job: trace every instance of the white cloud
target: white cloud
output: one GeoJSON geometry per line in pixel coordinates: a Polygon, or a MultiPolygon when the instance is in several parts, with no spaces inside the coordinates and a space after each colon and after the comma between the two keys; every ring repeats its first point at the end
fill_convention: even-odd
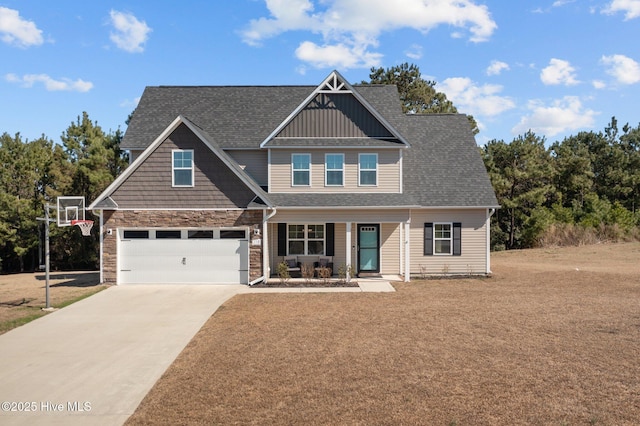
{"type": "Polygon", "coordinates": [[[504,62],[495,60],[493,60],[489,66],[486,71],[486,74],[490,76],[495,75],[499,75],[504,70],[509,70],[510,68],[508,64],[504,62]]]}
{"type": "Polygon", "coordinates": [[[546,85],[557,85],[561,84],[568,85],[575,85],[579,83],[575,75],[575,70],[568,61],[552,58],[548,66],[543,69],[540,75],[541,81],[546,85]]]}
{"type": "Polygon", "coordinates": [[[529,101],[528,108],[531,112],[530,115],[522,117],[520,121],[512,130],[512,134],[522,134],[530,130],[538,134],[550,137],[564,132],[573,131],[584,128],[590,128],[594,126],[594,121],[595,117],[598,113],[592,110],[584,108],[579,98],[572,96],[565,96],[564,98],[553,101],[551,105],[544,105],[540,100],[529,101]]]}
{"type": "Polygon", "coordinates": [[[574,0],[556,0],[552,5],[552,7],[560,7],[566,4],[572,3],[576,1],[574,0]]]}
{"type": "Polygon", "coordinates": [[[592,82],[592,86],[596,89],[602,89],[606,88],[606,83],[600,80],[593,80],[592,82]]]}
{"type": "Polygon", "coordinates": [[[463,29],[473,43],[488,40],[497,26],[491,17],[487,6],[477,4],[472,0],[399,0],[392,2],[384,0],[264,0],[271,16],[251,20],[242,34],[244,43],[259,46],[264,40],[288,31],[307,31],[321,35],[322,42],[303,41],[296,51],[300,60],[307,61],[309,52],[314,51],[330,57],[311,62],[316,66],[323,63],[336,62],[332,57],[344,55],[346,52],[357,57],[347,60],[343,58],[338,62],[349,63],[364,67],[383,56],[372,50],[378,46],[378,38],[385,31],[391,31],[401,28],[411,28],[424,33],[442,25],[454,28],[454,34],[462,34],[463,29]]]}
{"type": "Polygon", "coordinates": [[[423,51],[422,46],[416,44],[412,44],[409,49],[408,48],[405,52],[406,56],[412,59],[416,60],[421,59],[423,55],[423,51]]]}
{"type": "Polygon", "coordinates": [[[110,34],[110,39],[115,43],[117,47],[128,52],[135,53],[144,51],[143,45],[148,40],[148,36],[152,29],[147,25],[145,21],[139,21],[133,14],[111,10],[110,15],[111,23],[116,30],[110,34]]]}
{"type": "Polygon", "coordinates": [[[625,12],[625,20],[628,20],[640,17],[640,0],[613,0],[604,8],[602,12],[606,14],[614,14],[618,12],[625,12]]]}
{"type": "Polygon", "coordinates": [[[120,107],[127,108],[136,108],[141,98],[142,97],[136,97],[132,100],[126,99],[119,104],[120,107]]]}
{"type": "Polygon", "coordinates": [[[39,45],[43,43],[42,31],[38,29],[35,23],[21,18],[18,11],[4,7],[0,7],[0,39],[5,43],[14,45],[25,48],[34,45],[39,45]]]}
{"type": "Polygon", "coordinates": [[[28,74],[21,77],[14,74],[8,74],[4,77],[8,82],[20,84],[22,87],[29,88],[33,87],[37,83],[42,83],[47,91],[68,91],[87,92],[93,88],[93,83],[78,79],[74,81],[70,79],[64,78],[60,80],[56,80],[45,74],[28,74]]]}
{"type": "Polygon", "coordinates": [[[437,85],[436,89],[446,94],[447,98],[453,102],[461,113],[469,113],[475,116],[495,116],[515,107],[515,103],[509,97],[499,96],[503,86],[487,84],[483,85],[478,85],[469,78],[456,77],[445,79],[442,83],[437,85]]]}
{"type": "Polygon", "coordinates": [[[343,44],[319,46],[314,43],[309,41],[304,41],[296,50],[296,56],[301,60],[309,63],[318,68],[324,68],[328,67],[346,69],[360,67],[375,67],[380,65],[382,56],[381,54],[363,51],[358,51],[358,47],[351,47],[343,44]]]}
{"type": "Polygon", "coordinates": [[[601,61],[607,68],[607,73],[615,78],[618,83],[625,84],[634,84],[640,82],[640,64],[627,56],[617,54],[615,55],[601,57],[601,61]]]}

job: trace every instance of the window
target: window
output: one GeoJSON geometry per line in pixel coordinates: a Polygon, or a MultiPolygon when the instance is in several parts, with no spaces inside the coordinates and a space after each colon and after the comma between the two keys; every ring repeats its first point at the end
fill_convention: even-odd
{"type": "Polygon", "coordinates": [[[359,185],[364,186],[377,186],[377,169],[378,155],[374,153],[372,154],[359,154],[359,185]]]}
{"type": "Polygon", "coordinates": [[[325,251],[325,226],[322,224],[311,224],[307,225],[299,224],[289,224],[287,233],[288,255],[323,255],[325,251]]]}
{"type": "Polygon", "coordinates": [[[123,238],[126,239],[148,239],[149,237],[149,231],[147,230],[125,230],[123,233],[123,238]]]}
{"type": "Polygon", "coordinates": [[[437,255],[448,255],[461,256],[461,223],[456,222],[452,223],[424,223],[424,256],[437,255]]]}
{"type": "Polygon", "coordinates": [[[452,235],[451,224],[434,223],[434,254],[451,254],[452,244],[452,235]]]}
{"type": "Polygon", "coordinates": [[[193,165],[193,150],[172,150],[172,172],[173,178],[172,185],[175,187],[193,187],[193,174],[194,170],[193,165]]]}
{"type": "Polygon", "coordinates": [[[213,230],[189,230],[188,233],[188,239],[213,239],[213,230]]]}
{"type": "Polygon", "coordinates": [[[244,239],[246,238],[246,234],[245,230],[221,230],[220,233],[220,238],[223,239],[244,239]]]}
{"type": "Polygon", "coordinates": [[[343,186],[344,168],[344,154],[325,154],[325,186],[343,186]]]}
{"type": "Polygon", "coordinates": [[[156,239],[181,239],[181,231],[179,230],[160,230],[156,231],[156,239]]]}
{"type": "Polygon", "coordinates": [[[310,172],[311,154],[292,154],[292,180],[293,186],[310,186],[310,172]]]}

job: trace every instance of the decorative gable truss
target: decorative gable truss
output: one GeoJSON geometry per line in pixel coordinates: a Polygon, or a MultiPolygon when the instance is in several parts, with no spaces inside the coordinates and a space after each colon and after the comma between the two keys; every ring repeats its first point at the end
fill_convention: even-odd
{"type": "Polygon", "coordinates": [[[373,139],[385,141],[396,147],[408,147],[409,145],[398,131],[363,98],[337,71],[333,71],[275,130],[262,142],[261,147],[266,148],[318,145],[349,145],[348,140],[369,140],[373,139]],[[331,144],[330,139],[335,141],[331,144]]]}

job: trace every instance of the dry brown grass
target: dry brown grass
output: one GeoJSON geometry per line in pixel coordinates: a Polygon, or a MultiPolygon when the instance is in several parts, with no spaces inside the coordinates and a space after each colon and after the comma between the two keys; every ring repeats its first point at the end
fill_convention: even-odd
{"type": "Polygon", "coordinates": [[[433,280],[396,283],[396,294],[248,294],[230,299],[204,326],[144,400],[127,424],[320,424],[533,425],[592,424],[613,425],[638,424],[640,406],[640,243],[498,253],[493,256],[494,277],[487,279],[433,280]]]}
{"type": "MultiPolygon", "coordinates": [[[[46,282],[44,273],[24,273],[18,274],[0,275],[0,334],[46,314],[42,309],[46,306],[46,282]]],[[[99,272],[50,272],[50,278],[49,298],[51,307],[62,307],[74,301],[92,294],[106,287],[99,284],[99,272]]]]}

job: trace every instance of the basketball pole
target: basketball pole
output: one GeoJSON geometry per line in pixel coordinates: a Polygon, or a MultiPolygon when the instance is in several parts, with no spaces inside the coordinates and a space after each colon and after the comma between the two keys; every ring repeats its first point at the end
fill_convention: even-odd
{"type": "Polygon", "coordinates": [[[50,222],[55,221],[54,219],[50,219],[49,214],[49,209],[52,208],[47,202],[45,205],[45,218],[35,218],[38,220],[44,221],[45,229],[45,289],[46,287],[45,296],[45,310],[50,310],[49,284],[50,280],[50,250],[49,246],[50,232],[50,222]]]}

